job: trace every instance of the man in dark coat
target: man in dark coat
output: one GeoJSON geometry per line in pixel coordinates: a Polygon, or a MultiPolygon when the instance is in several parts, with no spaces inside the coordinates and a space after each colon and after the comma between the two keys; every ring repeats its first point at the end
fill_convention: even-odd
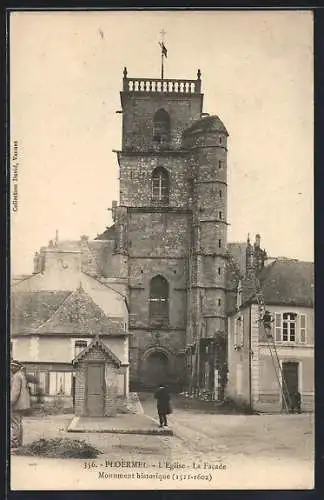
{"type": "Polygon", "coordinates": [[[11,449],[12,451],[22,445],[23,435],[23,423],[22,421],[24,413],[30,408],[30,397],[27,385],[27,381],[24,372],[24,367],[18,361],[12,360],[10,368],[11,368],[11,449]]]}
{"type": "Polygon", "coordinates": [[[162,384],[161,384],[158,390],[155,394],[155,398],[157,401],[157,409],[159,417],[160,425],[160,427],[167,426],[168,426],[167,419],[167,415],[171,413],[170,398],[170,394],[166,386],[162,384]]]}

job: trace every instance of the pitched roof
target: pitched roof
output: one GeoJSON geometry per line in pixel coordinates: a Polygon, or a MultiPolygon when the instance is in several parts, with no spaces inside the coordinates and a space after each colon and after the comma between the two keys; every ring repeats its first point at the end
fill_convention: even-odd
{"type": "Polygon", "coordinates": [[[305,307],[313,307],[314,303],[314,264],[311,262],[307,262],[285,259],[279,259],[263,269],[259,277],[260,282],[265,303],[276,305],[287,305],[305,307]]]}
{"type": "Polygon", "coordinates": [[[11,298],[11,317],[12,331],[16,333],[24,333],[36,329],[49,319],[62,304],[71,292],[67,291],[45,291],[25,292],[13,291],[11,298]]]}
{"type": "Polygon", "coordinates": [[[90,352],[96,349],[101,351],[106,354],[106,356],[112,360],[118,367],[121,365],[121,360],[97,337],[96,337],[79,353],[73,361],[74,365],[75,364],[83,359],[90,352]]]}
{"type": "Polygon", "coordinates": [[[12,309],[12,327],[13,334],[35,334],[39,335],[66,334],[76,334],[80,335],[99,334],[115,336],[126,336],[125,331],[117,324],[108,318],[104,312],[82,288],[72,292],[17,292],[13,294],[12,309]]]}

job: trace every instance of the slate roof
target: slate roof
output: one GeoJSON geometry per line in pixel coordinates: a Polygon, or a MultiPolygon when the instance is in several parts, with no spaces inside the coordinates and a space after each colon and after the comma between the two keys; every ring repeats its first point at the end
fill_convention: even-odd
{"type": "Polygon", "coordinates": [[[14,292],[12,298],[12,335],[23,334],[52,335],[60,334],[61,335],[81,335],[98,334],[116,336],[126,336],[125,331],[117,324],[107,317],[104,312],[82,288],[72,292],[48,292],[44,291],[30,292],[14,292]]]}
{"type": "Polygon", "coordinates": [[[228,137],[228,133],[224,124],[217,115],[213,115],[204,117],[196,121],[184,131],[183,135],[185,136],[194,133],[202,132],[203,133],[213,132],[216,131],[225,133],[228,137]]]}
{"type": "Polygon", "coordinates": [[[314,307],[314,264],[311,262],[307,262],[285,259],[275,261],[270,265],[263,269],[259,277],[264,298],[265,303],[271,305],[287,305],[303,307],[314,307]]]}
{"type": "Polygon", "coordinates": [[[24,292],[17,292],[13,291],[11,298],[11,321],[13,334],[17,332],[22,333],[28,332],[36,329],[49,319],[62,304],[71,292],[67,291],[46,291],[24,292]]]}

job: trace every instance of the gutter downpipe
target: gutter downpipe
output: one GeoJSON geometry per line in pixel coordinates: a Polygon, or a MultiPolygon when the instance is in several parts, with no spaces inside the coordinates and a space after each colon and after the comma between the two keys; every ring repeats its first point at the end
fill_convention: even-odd
{"type": "Polygon", "coordinates": [[[252,306],[250,303],[249,314],[249,358],[248,356],[249,362],[249,402],[250,410],[253,411],[252,394],[252,365],[251,367],[252,361],[251,339],[251,333],[252,313],[252,306]]]}

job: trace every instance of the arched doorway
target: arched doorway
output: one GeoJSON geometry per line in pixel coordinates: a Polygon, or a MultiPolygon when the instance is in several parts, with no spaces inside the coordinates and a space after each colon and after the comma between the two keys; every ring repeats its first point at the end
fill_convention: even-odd
{"type": "Polygon", "coordinates": [[[170,364],[169,359],[167,355],[164,351],[160,350],[154,350],[147,355],[144,360],[142,376],[143,384],[147,389],[155,388],[162,383],[167,383],[169,378],[170,368],[170,364]]]}

